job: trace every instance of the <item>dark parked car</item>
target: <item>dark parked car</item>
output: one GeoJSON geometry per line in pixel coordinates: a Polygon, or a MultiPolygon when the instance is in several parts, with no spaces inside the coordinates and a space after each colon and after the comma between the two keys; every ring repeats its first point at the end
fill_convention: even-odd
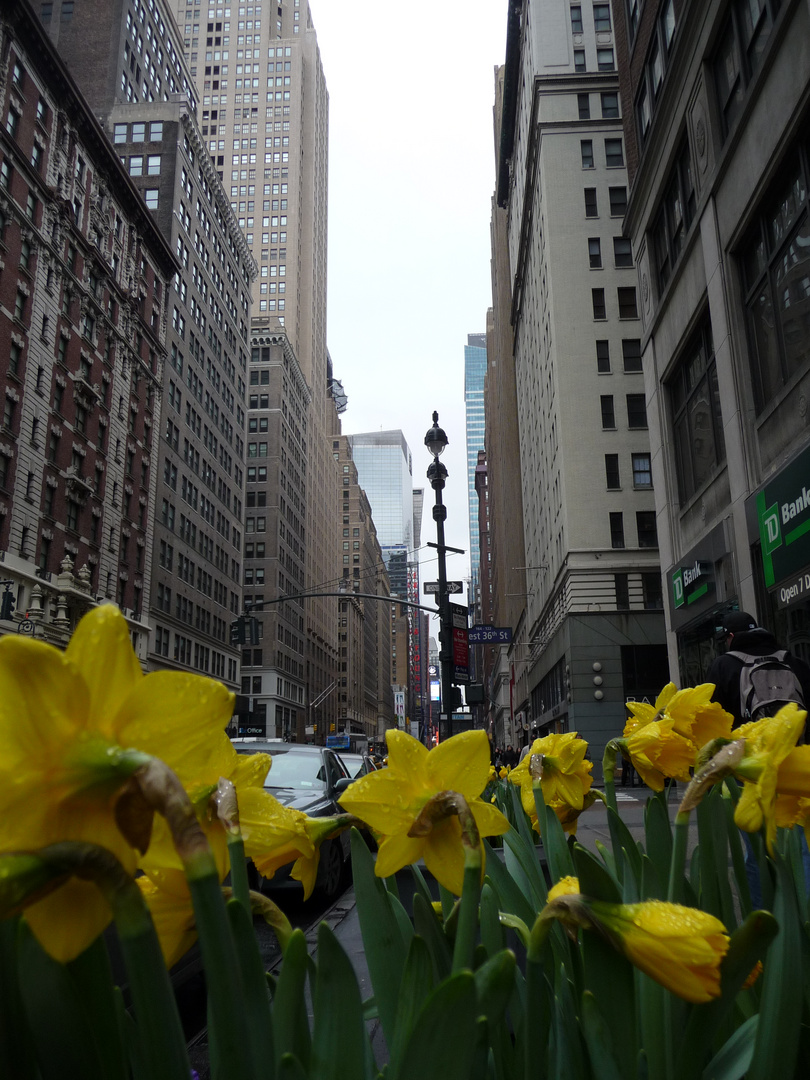
{"type": "MultiPolygon", "coordinates": [[[[272,756],[272,766],[265,780],[264,788],[283,804],[314,817],[327,816],[343,812],[336,801],[351,779],[349,770],[335,751],[316,745],[281,742],[243,741],[236,739],[233,744],[239,754],[266,753],[272,756]]],[[[323,897],[331,898],[337,895],[349,857],[349,835],[347,830],[335,839],[323,841],[315,888],[323,897]]],[[[289,876],[291,865],[279,870],[270,881],[265,879],[251,867],[251,887],[260,891],[284,887],[302,887],[289,876]]]]}
{"type": "Polygon", "coordinates": [[[342,752],[340,756],[342,761],[346,766],[352,779],[354,780],[366,775],[371,772],[375,771],[379,768],[374,762],[369,755],[365,754],[342,752]]]}

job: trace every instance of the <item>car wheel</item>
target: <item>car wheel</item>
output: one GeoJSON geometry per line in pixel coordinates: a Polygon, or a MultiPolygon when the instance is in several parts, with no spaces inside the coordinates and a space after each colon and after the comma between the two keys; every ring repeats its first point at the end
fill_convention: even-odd
{"type": "Polygon", "coordinates": [[[322,898],[329,900],[333,899],[339,894],[343,873],[343,859],[340,842],[339,841],[325,841],[321,847],[319,866],[316,887],[322,898]]]}

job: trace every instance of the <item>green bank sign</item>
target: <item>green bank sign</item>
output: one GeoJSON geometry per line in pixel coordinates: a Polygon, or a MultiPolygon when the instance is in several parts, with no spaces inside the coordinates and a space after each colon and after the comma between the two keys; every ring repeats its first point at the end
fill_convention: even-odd
{"type": "Polygon", "coordinates": [[[810,461],[810,449],[807,449],[756,495],[756,511],[762,551],[765,585],[771,587],[810,565],[810,461]]]}
{"type": "Polygon", "coordinates": [[[711,573],[711,564],[696,560],[693,565],[686,567],[679,567],[670,573],[673,607],[677,609],[690,605],[703,598],[708,594],[713,584],[711,573]]]}

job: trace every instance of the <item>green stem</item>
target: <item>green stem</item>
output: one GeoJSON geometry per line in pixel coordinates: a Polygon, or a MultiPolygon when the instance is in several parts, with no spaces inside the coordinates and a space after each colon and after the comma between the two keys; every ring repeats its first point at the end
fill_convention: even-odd
{"type": "Polygon", "coordinates": [[[465,863],[463,885],[459,909],[452,964],[452,973],[465,969],[472,969],[474,951],[478,927],[478,916],[481,886],[481,853],[480,842],[476,849],[464,846],[465,863]]]}
{"type": "Polygon", "coordinates": [[[227,831],[227,843],[230,862],[231,880],[233,895],[243,906],[247,912],[251,914],[251,904],[244,844],[241,834],[227,831]]]}
{"type": "Polygon", "coordinates": [[[682,902],[684,877],[690,818],[690,812],[680,810],[676,813],[670,868],[667,897],[668,902],[677,903],[682,902]]]}
{"type": "Polygon", "coordinates": [[[615,773],[616,761],[620,748],[619,740],[610,740],[605,747],[602,764],[607,806],[618,813],[618,808],[615,787],[615,773]]]}
{"type": "Polygon", "coordinates": [[[244,1007],[244,994],[238,962],[214,860],[209,852],[199,851],[186,860],[186,874],[192,899],[207,985],[210,1015],[222,1068],[222,1076],[242,1080],[256,1080],[253,1065],[244,1007]]]}

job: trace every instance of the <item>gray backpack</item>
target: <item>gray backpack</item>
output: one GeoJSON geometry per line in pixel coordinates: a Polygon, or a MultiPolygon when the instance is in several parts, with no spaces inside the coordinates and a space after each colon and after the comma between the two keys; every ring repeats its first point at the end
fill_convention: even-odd
{"type": "Polygon", "coordinates": [[[756,720],[772,715],[785,704],[792,702],[806,709],[800,681],[786,660],[787,650],[778,650],[769,655],[758,656],[730,649],[729,654],[740,659],[743,663],[740,675],[740,710],[743,721],[756,720]]]}

